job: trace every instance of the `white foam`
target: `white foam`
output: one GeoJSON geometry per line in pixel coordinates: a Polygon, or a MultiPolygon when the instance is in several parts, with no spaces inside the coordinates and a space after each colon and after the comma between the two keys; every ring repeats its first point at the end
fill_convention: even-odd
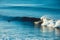
{"type": "Polygon", "coordinates": [[[60,27],[60,20],[57,20],[57,21],[50,18],[46,16],[42,16],[41,19],[42,21],[43,19],[43,23],[40,25],[44,26],[53,27],[60,27]]]}

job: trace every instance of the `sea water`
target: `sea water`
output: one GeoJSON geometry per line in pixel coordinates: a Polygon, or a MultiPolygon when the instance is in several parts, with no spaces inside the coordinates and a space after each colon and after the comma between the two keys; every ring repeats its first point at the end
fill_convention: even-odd
{"type": "Polygon", "coordinates": [[[60,35],[59,37],[60,33],[60,30],[59,32],[60,29],[53,29],[51,28],[52,29],[41,27],[42,26],[37,27],[39,26],[32,23],[34,22],[30,22],[26,21],[28,22],[18,21],[10,21],[12,22],[5,21],[9,18],[4,18],[5,15],[6,16],[9,17],[7,16],[14,17],[34,17],[38,18],[44,15],[47,16],[50,16],[54,18],[55,16],[55,19],[59,19],[60,17],[59,18],[60,14],[56,14],[60,12],[57,12],[60,10],[51,9],[47,10],[43,8],[39,9],[41,8],[35,8],[37,9],[33,8],[27,7],[29,8],[25,7],[21,7],[23,8],[17,7],[12,7],[14,8],[10,7],[5,7],[7,8],[2,9],[4,8],[0,9],[0,14],[4,16],[1,17],[0,18],[0,40],[60,40],[60,35]],[[5,20],[2,19],[7,19],[5,20]],[[45,11],[44,12],[44,10],[45,10],[45,11]],[[50,11],[49,12],[49,10],[50,10],[50,11]],[[51,11],[52,10],[54,11],[51,11]],[[46,14],[47,15],[45,15],[45,14],[46,14]],[[49,14],[50,14],[51,15],[49,15],[49,14]]]}
{"type": "Polygon", "coordinates": [[[27,21],[27,22],[24,22],[24,21],[11,21],[9,22],[6,20],[10,18],[7,18],[7,17],[35,17],[35,18],[40,18],[41,16],[47,16],[47,17],[51,17],[53,19],[57,20],[60,19],[60,8],[59,8],[59,4],[58,3],[60,2],[55,0],[55,1],[53,0],[53,1],[51,0],[51,1],[47,1],[45,2],[44,0],[43,1],[39,2],[40,0],[37,1],[36,0],[30,1],[27,0],[27,1],[26,0],[24,1],[24,0],[23,1],[21,0],[21,1],[17,0],[17,3],[16,0],[14,1],[14,0],[10,0],[10,1],[6,0],[5,1],[4,0],[1,0],[1,4],[0,4],[0,40],[60,40],[60,29],[57,29],[57,28],[41,27],[41,26],[38,26],[38,24],[37,25],[32,22],[29,22],[27,21]],[[52,1],[52,6],[50,3],[52,1]],[[55,6],[55,3],[57,6],[55,6]],[[48,2],[48,4],[46,2],[48,2]],[[46,5],[44,5],[46,3],[46,5]],[[13,1],[11,2],[11,1],[13,1]],[[22,3],[22,4],[21,3],[22,3]],[[57,4],[58,4],[58,5],[57,4]],[[43,5],[43,6],[42,6],[43,5]],[[54,6],[53,6],[54,5],[54,6]],[[6,17],[5,17],[6,16],[6,17]]]}

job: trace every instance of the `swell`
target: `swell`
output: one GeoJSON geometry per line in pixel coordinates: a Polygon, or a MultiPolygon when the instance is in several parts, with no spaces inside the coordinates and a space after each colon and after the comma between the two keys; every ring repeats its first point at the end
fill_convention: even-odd
{"type": "Polygon", "coordinates": [[[39,19],[41,18],[29,17],[16,17],[8,16],[0,15],[0,22],[2,20],[10,22],[11,21],[17,21],[28,22],[33,22],[41,20],[39,19]]]}
{"type": "Polygon", "coordinates": [[[58,11],[59,13],[60,9],[56,8],[53,8],[45,7],[33,6],[3,6],[1,7],[0,8],[1,9],[15,9],[20,10],[18,9],[30,10],[41,10],[52,11],[58,11]]]}

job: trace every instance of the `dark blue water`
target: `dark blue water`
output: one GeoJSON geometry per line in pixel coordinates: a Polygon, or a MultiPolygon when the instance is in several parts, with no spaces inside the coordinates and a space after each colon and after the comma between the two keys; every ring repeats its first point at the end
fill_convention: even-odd
{"type": "Polygon", "coordinates": [[[56,20],[59,19],[60,19],[60,0],[46,0],[48,1],[44,0],[0,0],[0,40],[60,40],[60,29],[55,28],[43,27],[40,26],[33,23],[34,22],[23,21],[19,20],[21,21],[16,20],[16,19],[9,22],[6,20],[11,19],[13,18],[11,17],[29,17],[40,18],[41,16],[45,16],[50,17],[56,20]]]}

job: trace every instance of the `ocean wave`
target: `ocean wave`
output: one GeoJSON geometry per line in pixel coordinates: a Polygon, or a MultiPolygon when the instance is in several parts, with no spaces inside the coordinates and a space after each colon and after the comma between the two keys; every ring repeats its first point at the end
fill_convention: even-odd
{"type": "Polygon", "coordinates": [[[33,7],[38,7],[43,5],[45,4],[0,4],[2,6],[22,6],[33,7]]]}
{"type": "Polygon", "coordinates": [[[55,20],[60,20],[60,15],[43,15],[43,17],[49,18],[55,20]]]}
{"type": "Polygon", "coordinates": [[[0,4],[0,7],[19,7],[17,8],[22,7],[30,7],[39,8],[43,8],[54,9],[59,9],[60,11],[60,8],[58,7],[51,7],[45,4],[0,4]]]}
{"type": "Polygon", "coordinates": [[[60,27],[60,18],[56,20],[57,19],[55,19],[50,16],[43,16],[42,15],[41,20],[43,20],[42,26],[54,27],[60,27]]]}

